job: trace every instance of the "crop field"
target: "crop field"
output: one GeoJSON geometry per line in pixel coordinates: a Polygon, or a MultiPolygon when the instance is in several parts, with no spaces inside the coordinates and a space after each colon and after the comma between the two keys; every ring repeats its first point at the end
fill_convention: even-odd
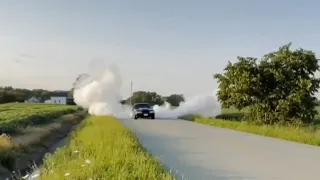
{"type": "Polygon", "coordinates": [[[242,121],[242,118],[247,111],[245,110],[240,111],[236,109],[232,108],[227,109],[223,109],[221,115],[216,116],[216,118],[206,118],[198,116],[186,116],[181,118],[193,121],[199,123],[213,126],[218,127],[232,129],[245,132],[277,138],[291,141],[313,145],[320,146],[320,114],[320,107],[316,107],[319,113],[316,117],[314,124],[307,126],[302,126],[302,127],[291,125],[258,125],[250,123],[246,121],[242,121]]]}
{"type": "Polygon", "coordinates": [[[43,180],[60,179],[58,180],[69,179],[77,180],[84,179],[90,179],[94,180],[103,179],[115,179],[158,180],[171,180],[175,178],[167,171],[163,168],[159,161],[147,153],[142,147],[129,129],[125,128],[120,121],[115,119],[112,117],[103,117],[91,116],[83,122],[82,127],[75,131],[71,138],[70,143],[66,146],[59,150],[54,154],[46,158],[42,171],[41,179],[43,180]]]}
{"type": "Polygon", "coordinates": [[[20,131],[18,130],[25,128],[29,126],[40,124],[44,124],[49,122],[53,119],[58,117],[64,114],[73,112],[78,108],[75,106],[58,105],[50,104],[35,104],[13,103],[8,104],[0,104],[0,134],[5,133],[15,133],[20,131]]]}
{"type": "Polygon", "coordinates": [[[1,104],[0,109],[0,179],[8,178],[13,171],[20,171],[24,172],[30,168],[29,166],[39,162],[47,151],[55,147],[55,143],[59,142],[61,138],[65,138],[75,125],[77,125],[86,116],[86,112],[81,110],[76,106],[59,105],[49,104],[35,104],[13,103],[8,104],[1,104]]]}

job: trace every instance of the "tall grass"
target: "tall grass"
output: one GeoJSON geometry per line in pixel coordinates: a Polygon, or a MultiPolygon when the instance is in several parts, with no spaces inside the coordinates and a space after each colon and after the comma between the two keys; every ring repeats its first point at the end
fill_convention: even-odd
{"type": "Polygon", "coordinates": [[[82,128],[77,130],[72,136],[71,140],[67,146],[59,150],[53,155],[46,158],[42,171],[41,179],[46,180],[58,179],[60,180],[67,179],[78,180],[86,179],[129,180],[169,180],[174,179],[169,172],[164,169],[158,160],[154,158],[145,151],[131,132],[130,130],[124,127],[121,122],[111,117],[91,117],[86,119],[82,128]]]}

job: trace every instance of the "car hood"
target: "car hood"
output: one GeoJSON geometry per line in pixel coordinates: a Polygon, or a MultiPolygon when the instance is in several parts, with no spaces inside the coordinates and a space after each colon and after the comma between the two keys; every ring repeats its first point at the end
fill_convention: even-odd
{"type": "Polygon", "coordinates": [[[152,110],[154,109],[146,108],[138,108],[138,110],[152,110]]]}

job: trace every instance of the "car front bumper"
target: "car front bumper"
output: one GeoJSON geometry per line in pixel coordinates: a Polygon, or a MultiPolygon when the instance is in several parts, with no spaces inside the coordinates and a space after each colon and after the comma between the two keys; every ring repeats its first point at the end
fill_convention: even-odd
{"type": "Polygon", "coordinates": [[[155,115],[155,113],[136,113],[135,116],[139,118],[145,118],[154,117],[155,115]]]}

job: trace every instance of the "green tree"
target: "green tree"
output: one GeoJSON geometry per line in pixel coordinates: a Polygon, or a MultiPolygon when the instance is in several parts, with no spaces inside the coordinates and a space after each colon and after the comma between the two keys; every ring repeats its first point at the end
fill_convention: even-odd
{"type": "Polygon", "coordinates": [[[238,57],[238,62],[233,64],[229,62],[223,74],[215,74],[214,78],[218,80],[219,84],[218,98],[223,107],[228,107],[233,106],[239,109],[249,107],[249,111],[247,118],[261,123],[270,124],[279,122],[302,123],[311,123],[317,112],[315,109],[316,104],[314,95],[318,90],[320,83],[320,79],[315,77],[314,73],[319,69],[318,60],[313,52],[304,49],[290,50],[291,43],[278,48],[278,51],[267,54],[258,63],[257,58],[247,57],[238,57]]]}
{"type": "Polygon", "coordinates": [[[123,105],[126,104],[126,100],[120,100],[120,102],[119,103],[123,105]]]}
{"type": "MultiPolygon", "coordinates": [[[[156,105],[154,104],[160,105],[164,104],[163,97],[155,92],[139,91],[137,91],[132,94],[131,99],[132,104],[137,103],[149,103],[151,105],[156,105]]],[[[126,101],[128,105],[130,102],[130,98],[129,98],[126,101]]]]}
{"type": "Polygon", "coordinates": [[[180,102],[184,102],[185,100],[184,96],[182,95],[184,94],[173,94],[165,98],[165,101],[169,103],[173,106],[179,106],[180,102]]]}

